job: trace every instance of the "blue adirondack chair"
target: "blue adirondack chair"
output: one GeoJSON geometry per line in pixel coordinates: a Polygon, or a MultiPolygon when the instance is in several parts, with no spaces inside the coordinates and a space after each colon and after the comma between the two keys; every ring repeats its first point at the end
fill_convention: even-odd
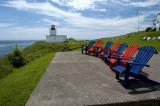
{"type": "Polygon", "coordinates": [[[122,54],[122,53],[126,48],[128,45],[126,43],[122,43],[116,51],[109,50],[109,52],[104,55],[105,61],[106,63],[109,62],[111,56],[117,54],[122,54]]]}
{"type": "Polygon", "coordinates": [[[89,48],[93,47],[96,41],[94,40],[90,40],[87,46],[84,47],[83,45],[81,49],[83,55],[84,52],[84,50],[86,55],[87,53],[89,48]]]}
{"type": "Polygon", "coordinates": [[[110,49],[111,45],[112,47],[113,42],[112,41],[108,41],[103,49],[100,51],[100,49],[96,49],[96,55],[98,58],[98,56],[102,54],[100,53],[107,53],[110,49]]]}
{"type": "MultiPolygon", "coordinates": [[[[134,59],[129,62],[124,63],[127,65],[124,67],[119,64],[116,65],[113,69],[116,73],[116,79],[119,79],[119,75],[121,74],[125,74],[124,77],[124,86],[126,87],[128,86],[129,76],[131,76],[137,79],[139,79],[143,81],[150,81],[146,79],[149,77],[142,74],[141,75],[141,71],[145,65],[146,66],[149,67],[149,65],[147,65],[147,63],[151,58],[154,54],[158,53],[154,47],[150,46],[147,46],[140,48],[135,58],[136,59],[134,59]]],[[[121,58],[124,59],[126,58],[121,58]]]]}

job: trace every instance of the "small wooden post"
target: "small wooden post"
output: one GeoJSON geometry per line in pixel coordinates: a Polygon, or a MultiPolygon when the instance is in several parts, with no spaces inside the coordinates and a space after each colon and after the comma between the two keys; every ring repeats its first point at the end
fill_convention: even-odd
{"type": "Polygon", "coordinates": [[[83,46],[82,44],[81,51],[83,55],[83,46]]]}

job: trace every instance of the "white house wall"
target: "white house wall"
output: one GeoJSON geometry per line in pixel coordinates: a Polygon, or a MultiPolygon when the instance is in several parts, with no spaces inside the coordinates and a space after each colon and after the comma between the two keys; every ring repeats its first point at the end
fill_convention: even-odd
{"type": "Polygon", "coordinates": [[[67,37],[65,36],[47,36],[46,38],[47,42],[63,42],[67,40],[67,37]]]}
{"type": "Polygon", "coordinates": [[[156,21],[156,31],[160,31],[160,15],[158,15],[156,21]]]}

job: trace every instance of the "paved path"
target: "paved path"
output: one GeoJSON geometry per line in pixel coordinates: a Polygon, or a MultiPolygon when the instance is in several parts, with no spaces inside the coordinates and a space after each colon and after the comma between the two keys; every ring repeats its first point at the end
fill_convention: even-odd
{"type": "MultiPolygon", "coordinates": [[[[159,96],[160,98],[160,86],[152,86],[148,84],[144,83],[140,81],[134,81],[131,86],[127,89],[123,87],[121,83],[116,80],[114,74],[104,62],[98,58],[93,57],[74,52],[60,52],[58,53],[57,53],[54,59],[50,64],[48,68],[37,86],[26,105],[27,106],[69,106],[101,104],[117,103],[122,102],[142,100],[152,99],[157,97],[159,96]]],[[[150,74],[150,79],[152,79],[158,82],[160,82],[160,55],[157,55],[152,58],[150,62],[151,66],[150,68],[144,68],[144,70],[150,74]]]]}

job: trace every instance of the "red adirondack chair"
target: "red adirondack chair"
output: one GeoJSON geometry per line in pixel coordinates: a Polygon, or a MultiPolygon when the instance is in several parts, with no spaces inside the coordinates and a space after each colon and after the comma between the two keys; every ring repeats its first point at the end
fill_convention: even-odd
{"type": "Polygon", "coordinates": [[[120,54],[116,54],[112,57],[110,59],[110,66],[111,68],[115,65],[117,61],[117,57],[120,58],[124,58],[126,59],[122,59],[122,63],[130,61],[132,59],[133,59],[134,54],[136,53],[139,48],[139,45],[137,44],[132,44],[134,45],[129,45],[125,51],[123,52],[125,53],[120,54]],[[114,59],[114,57],[115,57],[115,58],[114,59]]]}
{"type": "Polygon", "coordinates": [[[95,44],[96,45],[92,47],[88,50],[88,54],[91,54],[91,52],[94,56],[96,54],[96,50],[100,50],[101,52],[103,44],[102,40],[97,40],[95,44]]]}
{"type": "Polygon", "coordinates": [[[116,42],[112,45],[110,49],[104,50],[102,50],[102,52],[100,54],[101,59],[104,60],[105,60],[105,54],[108,54],[114,52],[112,51],[116,51],[121,44],[122,43],[118,41],[116,42]]]}

